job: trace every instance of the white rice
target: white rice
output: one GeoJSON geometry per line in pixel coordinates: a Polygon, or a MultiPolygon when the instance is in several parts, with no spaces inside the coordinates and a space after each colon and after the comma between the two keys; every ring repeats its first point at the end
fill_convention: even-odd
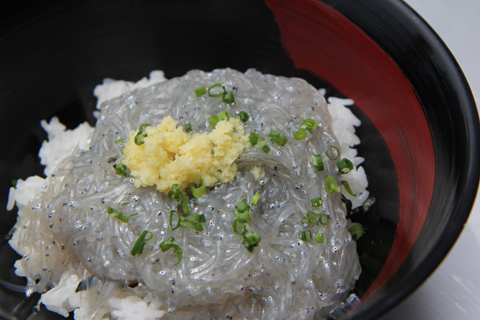
{"type": "MultiPolygon", "coordinates": [[[[98,282],[89,286],[96,289],[75,292],[81,283],[90,280],[88,271],[70,257],[65,255],[52,238],[42,234],[28,235],[46,245],[39,247],[52,250],[52,243],[58,247],[54,251],[58,253],[58,258],[52,262],[45,262],[43,258],[44,251],[34,246],[20,246],[24,242],[19,239],[19,232],[15,232],[9,243],[23,258],[15,263],[17,276],[25,276],[24,266],[28,266],[29,270],[37,270],[40,275],[42,270],[54,268],[58,264],[66,266],[64,272],[57,278],[50,279],[53,288],[42,294],[40,301],[48,309],[67,317],[69,312],[75,311],[75,319],[124,319],[129,320],[162,318],[168,310],[168,306],[158,301],[150,291],[141,284],[134,288],[119,286],[115,282],[93,279],[98,282]]],[[[28,223],[28,217],[34,209],[28,205],[44,192],[52,179],[52,173],[62,160],[72,154],[75,150],[88,149],[91,143],[93,128],[85,122],[74,130],[68,130],[54,117],[48,123],[44,120],[40,123],[48,134],[48,142],[44,142],[39,153],[41,162],[45,167],[46,179],[35,176],[17,182],[16,188],[11,188],[7,207],[10,211],[16,202],[18,209],[17,229],[28,223]]],[[[355,134],[355,126],[359,126],[360,122],[346,106],[353,104],[353,100],[330,98],[328,108],[331,118],[332,130],[338,140],[342,156],[352,161],[356,168],[341,178],[347,181],[358,196],[354,197],[344,193],[352,202],[354,207],[361,205],[368,197],[368,183],[364,169],[360,165],[364,159],[357,156],[357,151],[353,147],[361,142],[355,134]]],[[[147,87],[166,80],[162,71],[153,71],[148,79],[144,78],[136,83],[107,79],[95,88],[94,94],[98,99],[97,108],[106,101],[138,88],[147,87]]],[[[184,319],[195,318],[195,309],[190,313],[184,313],[184,319]]]]}

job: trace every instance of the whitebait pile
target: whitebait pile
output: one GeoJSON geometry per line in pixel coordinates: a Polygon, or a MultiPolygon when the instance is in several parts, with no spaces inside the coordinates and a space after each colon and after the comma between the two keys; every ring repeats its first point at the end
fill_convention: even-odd
{"type": "Polygon", "coordinates": [[[76,319],[308,319],[323,317],[347,300],[361,271],[354,241],[346,228],[345,207],[341,199],[342,193],[358,207],[368,198],[366,177],[353,146],[359,143],[353,126],[360,123],[346,107],[350,100],[331,99],[328,105],[321,94],[303,80],[265,75],[251,69],[244,74],[231,69],[219,69],[212,72],[192,71],[181,77],[165,81],[156,73],[158,84],[143,80],[136,90],[132,83],[108,81],[95,89],[100,100],[113,97],[110,91],[120,87],[122,95],[99,104],[98,120],[94,132],[85,124],[74,131],[68,131],[54,118],[50,124],[42,123],[49,134],[50,142],[43,145],[42,163],[47,164],[46,179],[31,177],[10,190],[9,209],[16,201],[19,216],[10,245],[23,257],[15,264],[17,274],[28,278],[27,294],[45,291],[40,301],[49,309],[65,316],[74,310],[76,319]],[[217,183],[196,199],[187,189],[189,216],[205,217],[189,224],[192,228],[174,228],[179,214],[171,221],[171,210],[179,211],[177,200],[151,187],[136,187],[132,175],[116,171],[130,130],[138,130],[142,124],[157,125],[168,115],[193,132],[207,133],[212,130],[209,118],[226,112],[242,119],[245,132],[253,146],[248,145],[236,162],[238,171],[232,183],[217,183]],[[208,88],[217,83],[232,95],[223,100],[195,90],[204,86],[208,88]],[[347,169],[339,164],[344,157],[353,163],[353,170],[347,169]],[[237,219],[237,233],[232,229],[237,219]]]}

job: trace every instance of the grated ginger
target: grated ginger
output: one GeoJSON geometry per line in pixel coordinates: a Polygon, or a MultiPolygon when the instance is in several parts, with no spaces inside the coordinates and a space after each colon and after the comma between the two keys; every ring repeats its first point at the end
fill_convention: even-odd
{"type": "Polygon", "coordinates": [[[235,160],[242,154],[245,147],[250,144],[248,138],[245,134],[242,122],[238,119],[232,118],[218,122],[214,130],[208,133],[199,133],[187,134],[181,125],[177,129],[177,121],[167,115],[157,127],[147,127],[145,131],[147,134],[142,145],[136,145],[134,139],[137,131],[130,131],[128,140],[125,147],[122,161],[130,170],[135,179],[134,183],[136,187],[145,186],[154,186],[161,192],[168,193],[171,189],[173,184],[178,184],[181,190],[186,189],[191,183],[198,184],[202,181],[207,186],[211,186],[218,182],[224,183],[233,181],[237,171],[235,160]]]}

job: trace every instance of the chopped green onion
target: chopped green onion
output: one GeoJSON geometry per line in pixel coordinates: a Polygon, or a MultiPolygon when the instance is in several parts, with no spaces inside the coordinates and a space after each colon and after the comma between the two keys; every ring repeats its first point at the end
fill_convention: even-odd
{"type": "Polygon", "coordinates": [[[314,120],[309,118],[310,119],[305,119],[300,125],[300,127],[307,130],[311,132],[319,126],[319,123],[314,120]]]}
{"type": "Polygon", "coordinates": [[[172,189],[173,190],[168,193],[168,197],[171,199],[177,199],[178,204],[177,208],[181,206],[183,210],[186,214],[190,214],[190,209],[188,205],[188,201],[184,194],[180,189],[178,184],[174,184],[172,185],[172,189]]]}
{"type": "Polygon", "coordinates": [[[331,218],[330,215],[326,214],[320,214],[320,216],[317,222],[318,223],[320,223],[322,225],[327,225],[329,222],[331,218]]]}
{"type": "Polygon", "coordinates": [[[147,241],[151,240],[153,237],[153,233],[147,230],[145,230],[140,233],[140,234],[133,247],[131,251],[131,254],[134,256],[138,254],[142,254],[143,252],[144,247],[147,241]],[[149,235],[151,236],[148,238],[146,238],[148,234],[149,235]]]}
{"type": "Polygon", "coordinates": [[[184,222],[192,225],[190,226],[183,226],[182,224],[181,228],[189,228],[193,227],[196,231],[200,232],[204,230],[203,226],[200,224],[206,222],[205,216],[203,214],[199,214],[195,213],[195,214],[188,216],[181,222],[184,222]]]}
{"type": "Polygon", "coordinates": [[[171,230],[174,231],[179,228],[187,229],[189,228],[193,228],[197,231],[199,231],[199,232],[204,230],[203,226],[200,224],[206,222],[205,216],[202,214],[198,214],[196,213],[192,215],[188,216],[184,218],[179,215],[177,211],[171,209],[170,213],[170,217],[169,221],[171,230]],[[178,218],[177,223],[174,227],[173,225],[173,218],[174,214],[176,214],[178,218]]]}
{"type": "Polygon", "coordinates": [[[189,225],[180,225],[180,227],[185,229],[194,227],[195,230],[200,232],[204,230],[203,226],[200,224],[206,222],[205,216],[203,214],[199,214],[195,213],[195,214],[185,217],[187,218],[182,218],[182,223],[186,223],[191,225],[187,226],[189,225]]]}
{"type": "Polygon", "coordinates": [[[188,122],[185,126],[185,132],[189,132],[192,131],[192,125],[189,123],[188,122]]]}
{"type": "Polygon", "coordinates": [[[108,207],[107,212],[109,215],[110,216],[116,218],[121,221],[125,223],[128,223],[129,218],[133,216],[135,216],[139,213],[130,214],[132,215],[127,216],[123,214],[119,211],[110,207],[108,207]]]}
{"type": "Polygon", "coordinates": [[[113,142],[116,144],[124,143],[125,142],[123,138],[121,138],[115,141],[113,142]]]}
{"type": "Polygon", "coordinates": [[[234,102],[234,96],[232,91],[225,91],[225,92],[222,97],[222,101],[225,103],[230,104],[234,102]]]}
{"type": "Polygon", "coordinates": [[[208,120],[213,130],[216,127],[217,123],[221,121],[230,119],[231,117],[231,115],[225,110],[222,111],[214,116],[209,117],[208,120]]]}
{"type": "Polygon", "coordinates": [[[141,124],[139,128],[140,131],[145,131],[146,128],[151,126],[151,124],[141,124]]]}
{"type": "Polygon", "coordinates": [[[235,207],[235,208],[237,212],[242,213],[250,209],[250,206],[244,201],[242,201],[238,203],[235,207]]]}
{"type": "Polygon", "coordinates": [[[190,209],[188,205],[188,201],[183,192],[180,192],[179,195],[179,201],[181,201],[181,206],[183,210],[186,214],[188,214],[190,213],[190,209]]]}
{"type": "Polygon", "coordinates": [[[304,220],[302,221],[304,222],[312,224],[310,225],[315,225],[316,223],[315,224],[315,219],[313,215],[311,214],[315,214],[316,216],[316,213],[312,212],[307,212],[307,213],[304,220]]]}
{"type": "Polygon", "coordinates": [[[136,145],[143,145],[144,143],[144,138],[147,136],[144,132],[142,135],[140,131],[136,136],[135,135],[134,141],[136,145]]]}
{"type": "Polygon", "coordinates": [[[330,160],[337,160],[340,154],[340,151],[334,146],[330,146],[327,150],[326,154],[327,156],[330,160]]]}
{"type": "Polygon", "coordinates": [[[309,223],[313,225],[317,225],[319,224],[326,225],[331,220],[330,215],[326,214],[316,213],[311,211],[307,212],[307,213],[304,221],[309,223]],[[319,218],[316,222],[314,216],[319,216],[319,218]]]}
{"type": "Polygon", "coordinates": [[[242,235],[246,234],[249,229],[249,225],[248,225],[251,221],[251,215],[249,211],[241,213],[236,213],[236,218],[234,221],[233,226],[233,230],[236,234],[241,235],[242,235]],[[241,225],[239,226],[244,228],[242,232],[238,232],[238,226],[239,222],[241,225]]]}
{"type": "Polygon", "coordinates": [[[345,158],[344,158],[338,162],[337,165],[338,168],[341,174],[346,174],[353,170],[353,163],[349,160],[345,158]]]}
{"type": "Polygon", "coordinates": [[[251,132],[249,136],[249,140],[251,144],[259,148],[263,147],[266,144],[265,139],[264,137],[254,132],[251,132]]]}
{"type": "Polygon", "coordinates": [[[200,87],[196,89],[195,88],[195,93],[197,97],[199,97],[207,93],[206,87],[204,86],[202,86],[200,87]]]}
{"type": "Polygon", "coordinates": [[[241,120],[241,121],[245,123],[246,122],[249,120],[249,116],[246,112],[242,111],[235,115],[235,118],[237,118],[241,120]]]}
{"type": "Polygon", "coordinates": [[[319,198],[315,198],[311,199],[312,208],[313,207],[319,207],[323,205],[323,201],[321,197],[317,197],[319,198]]]}
{"type": "Polygon", "coordinates": [[[202,179],[200,187],[196,188],[195,187],[193,183],[192,185],[191,183],[190,188],[192,195],[196,198],[198,198],[202,196],[206,193],[206,186],[203,181],[202,179]]]}
{"type": "Polygon", "coordinates": [[[310,163],[319,171],[323,171],[324,169],[324,162],[322,157],[320,156],[322,155],[312,155],[309,160],[310,160],[310,163]]]}
{"type": "Polygon", "coordinates": [[[293,133],[294,139],[297,140],[302,140],[306,138],[307,136],[306,132],[304,128],[300,128],[300,129],[294,132],[293,133]]]}
{"type": "Polygon", "coordinates": [[[252,201],[252,205],[255,205],[255,207],[258,203],[261,197],[261,196],[258,192],[253,196],[252,201]]]}
{"type": "Polygon", "coordinates": [[[208,88],[208,95],[211,97],[220,97],[224,95],[226,91],[225,88],[225,83],[216,83],[208,88]],[[209,91],[216,87],[221,87],[223,90],[223,92],[217,94],[213,94],[209,91]]]}
{"type": "Polygon", "coordinates": [[[356,195],[356,193],[355,195],[349,185],[349,183],[345,180],[341,180],[341,184],[350,195],[355,197],[356,195]]]}
{"type": "Polygon", "coordinates": [[[11,179],[11,183],[13,188],[16,188],[17,182],[19,180],[14,179],[11,179]]]}
{"type": "Polygon", "coordinates": [[[140,145],[144,144],[144,138],[148,136],[146,132],[144,131],[146,127],[152,126],[149,124],[141,124],[138,132],[134,139],[135,144],[140,145]]]}
{"type": "Polygon", "coordinates": [[[336,185],[336,183],[335,178],[329,175],[328,175],[325,180],[324,184],[325,190],[327,193],[332,194],[336,192],[341,192],[341,190],[340,186],[336,185]]]}
{"type": "Polygon", "coordinates": [[[311,230],[306,230],[308,231],[301,231],[299,232],[299,236],[300,240],[305,241],[311,240],[312,236],[311,230]]]}
{"type": "Polygon", "coordinates": [[[174,231],[179,228],[182,220],[182,217],[179,215],[177,211],[173,210],[171,210],[170,213],[170,217],[169,222],[171,230],[174,231]],[[176,214],[178,219],[175,227],[173,227],[173,215],[176,214]]]}
{"type": "Polygon", "coordinates": [[[288,139],[280,132],[275,130],[273,130],[269,133],[268,137],[271,138],[271,141],[274,142],[283,147],[286,143],[288,139]]]}
{"type": "Polygon", "coordinates": [[[251,132],[249,136],[249,140],[252,145],[260,149],[266,153],[268,153],[270,152],[270,148],[266,145],[266,142],[264,137],[254,132],[251,132]]]}
{"type": "Polygon", "coordinates": [[[236,212],[236,218],[233,224],[233,231],[237,234],[243,237],[242,243],[250,253],[253,253],[254,249],[260,243],[261,239],[257,232],[253,232],[249,233],[250,228],[249,224],[252,218],[250,211],[249,212],[250,207],[245,201],[241,201],[235,206],[236,212]],[[241,231],[239,233],[238,229],[240,227],[241,231]]]}
{"type": "Polygon", "coordinates": [[[243,235],[244,239],[242,242],[242,243],[245,247],[250,253],[253,253],[254,249],[254,248],[258,246],[261,240],[261,238],[256,231],[251,233],[245,234],[243,235]]]}
{"type": "Polygon", "coordinates": [[[183,250],[177,245],[174,237],[171,237],[160,243],[160,250],[161,248],[162,252],[165,252],[173,248],[173,253],[177,255],[177,261],[174,265],[178,265],[180,262],[182,258],[183,250]]]}
{"type": "Polygon", "coordinates": [[[134,141],[136,145],[143,145],[144,143],[144,138],[148,136],[147,135],[145,132],[141,131],[139,131],[136,136],[135,135],[134,141]]]}
{"type": "Polygon", "coordinates": [[[117,164],[115,165],[116,173],[117,175],[121,175],[126,177],[127,175],[127,171],[126,173],[127,166],[125,164],[119,163],[121,164],[117,164]]]}
{"type": "Polygon", "coordinates": [[[324,237],[323,233],[317,233],[315,234],[316,242],[319,243],[323,243],[324,241],[324,237]]]}
{"type": "Polygon", "coordinates": [[[352,223],[352,224],[348,230],[351,235],[353,240],[356,241],[362,237],[365,232],[364,228],[363,228],[362,224],[358,223],[352,223]]]}

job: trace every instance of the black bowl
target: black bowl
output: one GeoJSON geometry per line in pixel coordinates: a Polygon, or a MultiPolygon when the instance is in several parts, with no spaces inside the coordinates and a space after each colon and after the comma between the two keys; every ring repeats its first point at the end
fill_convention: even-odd
{"type": "MultiPolygon", "coordinates": [[[[0,21],[0,94],[1,126],[0,207],[5,208],[11,179],[23,179],[43,172],[37,153],[46,136],[39,124],[40,120],[56,116],[71,129],[85,120],[94,125],[95,100],[92,94],[93,88],[106,77],[136,81],[155,69],[164,70],[167,78],[182,75],[190,69],[209,69],[229,67],[243,71],[253,67],[264,73],[304,78],[315,86],[327,88],[327,95],[346,96],[355,100],[354,113],[364,122],[357,132],[362,140],[359,154],[367,159],[364,164],[370,183],[369,190],[378,200],[369,212],[351,217],[364,224],[367,234],[357,242],[363,272],[354,290],[363,301],[341,319],[373,319],[390,309],[414,290],[433,272],[454,244],[469,215],[478,187],[479,171],[476,161],[479,157],[478,141],[479,133],[478,115],[470,89],[454,58],[440,39],[418,15],[400,0],[314,0],[172,1],[104,1],[38,1],[34,4],[12,3],[2,11],[0,21]]],[[[14,313],[20,320],[30,314],[38,296],[27,298],[8,283],[21,286],[23,280],[13,274],[13,263],[18,257],[4,240],[1,244],[0,299],[3,313],[14,313]]],[[[0,229],[6,238],[16,219],[15,212],[3,212],[0,229]]],[[[57,316],[43,311],[32,319],[52,319],[57,316]]]]}

